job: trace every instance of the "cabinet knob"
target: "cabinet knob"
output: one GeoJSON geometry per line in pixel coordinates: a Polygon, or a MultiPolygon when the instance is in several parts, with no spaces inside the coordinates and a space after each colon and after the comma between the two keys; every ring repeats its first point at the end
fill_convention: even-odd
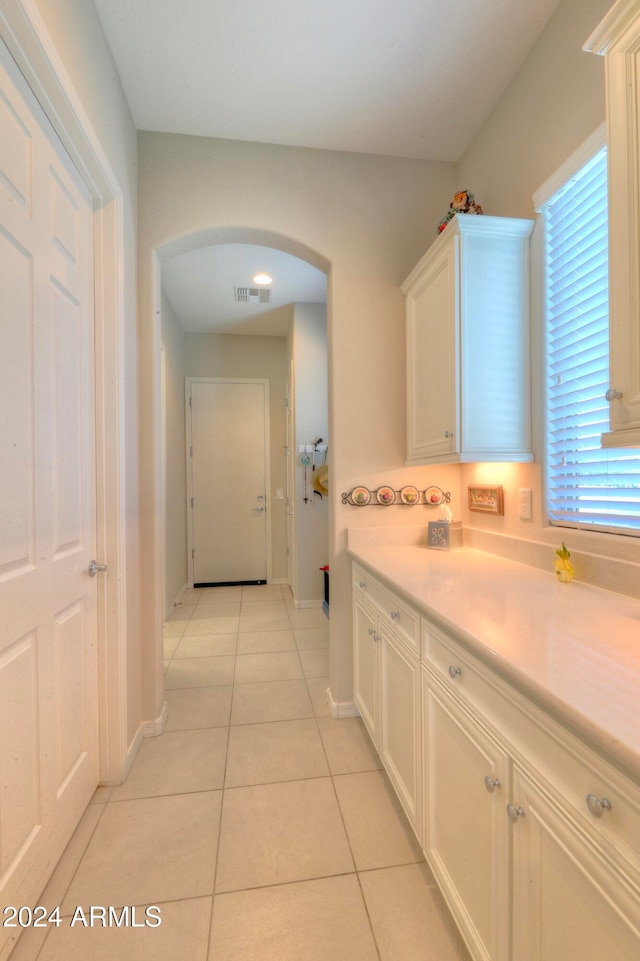
{"type": "Polygon", "coordinates": [[[512,804],[508,803],[506,807],[507,813],[510,820],[515,823],[520,818],[524,817],[525,813],[522,807],[516,807],[512,804]]]}
{"type": "Polygon", "coordinates": [[[461,675],[462,671],[460,667],[450,665],[448,669],[449,674],[451,678],[455,678],[461,675]]]}
{"type": "Polygon", "coordinates": [[[484,779],[484,783],[486,788],[489,793],[494,793],[495,789],[501,787],[501,782],[499,778],[493,778],[488,775],[484,779]]]}
{"type": "Polygon", "coordinates": [[[359,584],[360,589],[366,589],[366,585],[367,586],[365,581],[360,581],[359,584]]]}
{"type": "Polygon", "coordinates": [[[452,432],[448,430],[444,433],[445,438],[449,438],[453,437],[453,432],[452,432]]]}
{"type": "Polygon", "coordinates": [[[391,610],[390,615],[393,620],[399,620],[400,618],[400,612],[396,611],[392,611],[391,610]]]}
{"type": "Polygon", "coordinates": [[[614,388],[609,388],[605,394],[605,398],[608,402],[612,402],[613,400],[617,400],[621,399],[623,395],[622,392],[614,388]]]}
{"type": "Polygon", "coordinates": [[[368,629],[369,636],[374,635],[375,635],[375,628],[372,627],[368,629]]]}
{"type": "Polygon", "coordinates": [[[611,811],[611,804],[609,800],[604,797],[600,800],[595,794],[588,794],[586,797],[586,803],[589,810],[592,815],[597,818],[602,818],[605,811],[611,811]]]}

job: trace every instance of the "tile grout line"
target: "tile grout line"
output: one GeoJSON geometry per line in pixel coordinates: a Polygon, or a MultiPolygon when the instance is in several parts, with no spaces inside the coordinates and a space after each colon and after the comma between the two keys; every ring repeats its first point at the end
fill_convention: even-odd
{"type": "Polygon", "coordinates": [[[335,776],[331,768],[329,759],[317,716],[316,717],[316,724],[329,770],[333,792],[351,857],[354,869],[354,873],[373,940],[378,959],[378,961],[382,961],[382,957],[374,929],[367,902],[365,897],[360,878],[360,873],[358,869],[351,841],[338,795],[335,782],[335,776]]]}
{"type": "Polygon", "coordinates": [[[222,781],[220,810],[218,822],[218,830],[212,883],[211,902],[205,959],[211,957],[214,914],[216,899],[216,888],[218,872],[224,810],[226,791],[226,777],[229,753],[229,745],[231,733],[231,720],[235,690],[235,682],[239,633],[236,636],[236,650],[231,688],[231,697],[229,707],[228,723],[226,726],[227,734],[224,767],[222,781]]]}
{"type": "MultiPolygon", "coordinates": [[[[83,847],[79,855],[75,866],[60,898],[60,905],[62,904],[79,870],[80,866],[99,825],[105,813],[109,799],[99,805],[102,809],[98,818],[90,833],[86,843],[83,847]]],[[[48,926],[46,933],[38,949],[33,961],[38,961],[43,951],[52,930],[51,926],[48,926]]],[[[65,846],[65,850],[60,857],[57,863],[51,878],[45,887],[46,888],[52,879],[57,869],[63,858],[67,849],[65,846]]],[[[19,938],[11,953],[19,943],[19,938]]],[[[70,844],[75,834],[75,833],[67,844],[70,844]]],[[[90,802],[86,810],[92,806],[90,802]]]]}
{"type": "MultiPolygon", "coordinates": [[[[346,872],[340,872],[335,875],[325,875],[329,877],[344,876],[355,874],[357,879],[375,946],[378,958],[380,958],[380,954],[372,927],[368,909],[361,887],[351,845],[336,791],[335,785],[324,742],[320,730],[317,714],[309,686],[310,678],[306,676],[299,648],[295,636],[295,629],[289,616],[289,608],[285,607],[285,611],[294,642],[294,648],[309,700],[312,712],[311,717],[315,722],[315,726],[322,748],[335,799],[349,850],[354,871],[346,872]]],[[[238,630],[234,658],[234,665],[230,705],[229,710],[227,729],[227,738],[222,786],[222,794],[219,820],[211,906],[207,944],[207,958],[211,957],[213,929],[214,910],[217,895],[235,892],[216,892],[216,887],[219,864],[219,855],[222,836],[222,825],[226,792],[234,789],[226,786],[226,778],[229,754],[232,720],[233,705],[236,692],[237,660],[240,634],[238,630]]],[[[176,653],[186,634],[186,625],[189,621],[185,621],[185,627],[170,661],[172,663],[176,653]]],[[[256,890],[279,886],[293,882],[279,882],[275,884],[257,886],[256,890]]],[[[301,883],[317,880],[319,878],[305,878],[301,883]]],[[[290,783],[281,781],[264,783],[290,783]]],[[[244,888],[239,890],[254,890],[254,888],[244,888]]],[[[178,690],[192,690],[195,688],[177,689],[178,690]]],[[[240,617],[242,614],[242,602],[241,600],[240,617]]],[[[202,595],[197,603],[202,603],[202,595]]],[[[265,721],[257,723],[273,723],[265,721]]],[[[295,780],[310,780],[301,778],[295,780]]],[[[286,719],[294,721],[298,719],[286,719]]],[[[323,775],[324,779],[328,775],[323,775]]]]}

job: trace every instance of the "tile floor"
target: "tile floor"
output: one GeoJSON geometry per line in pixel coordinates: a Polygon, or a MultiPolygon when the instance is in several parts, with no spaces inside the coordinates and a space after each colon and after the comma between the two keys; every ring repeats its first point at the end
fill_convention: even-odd
{"type": "Polygon", "coordinates": [[[466,961],[467,955],[359,718],[331,719],[325,702],[328,668],[328,627],[321,609],[295,611],[287,588],[263,586],[189,591],[165,626],[165,674],[169,719],[163,736],[145,741],[123,786],[99,788],[41,900],[46,906],[61,905],[62,925],[24,933],[10,961],[170,961],[466,961]],[[77,906],[137,906],[136,927],[70,926],[77,906]],[[144,926],[146,906],[159,906],[161,925],[144,926]]]}

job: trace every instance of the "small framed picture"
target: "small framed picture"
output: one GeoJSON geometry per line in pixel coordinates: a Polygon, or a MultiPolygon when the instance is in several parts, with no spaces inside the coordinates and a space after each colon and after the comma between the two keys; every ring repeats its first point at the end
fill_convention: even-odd
{"type": "Polygon", "coordinates": [[[504,515],[503,487],[498,485],[480,486],[468,485],[468,506],[471,511],[475,511],[500,515],[504,515]]]}

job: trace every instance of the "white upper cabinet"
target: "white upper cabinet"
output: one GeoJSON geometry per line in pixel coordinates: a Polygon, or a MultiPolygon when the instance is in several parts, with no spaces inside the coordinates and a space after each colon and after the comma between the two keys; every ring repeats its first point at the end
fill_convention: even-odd
{"type": "Polygon", "coordinates": [[[530,415],[529,242],[534,221],[473,215],[456,215],[402,285],[407,301],[407,464],[487,461],[532,462],[530,415]]]}
{"type": "Polygon", "coordinates": [[[610,340],[610,432],[602,437],[602,446],[640,446],[640,7],[637,0],[618,0],[585,45],[585,50],[605,56],[609,189],[610,340]]]}

